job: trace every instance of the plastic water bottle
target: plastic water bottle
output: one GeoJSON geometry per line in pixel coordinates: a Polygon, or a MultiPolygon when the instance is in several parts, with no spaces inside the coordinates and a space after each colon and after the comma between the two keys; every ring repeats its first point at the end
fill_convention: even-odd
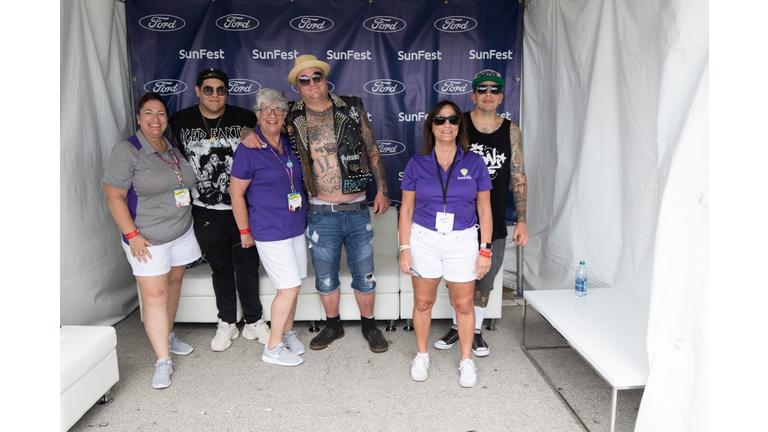
{"type": "Polygon", "coordinates": [[[587,295],[588,273],[584,261],[580,261],[579,267],[575,274],[575,295],[578,297],[583,297],[587,295]]]}

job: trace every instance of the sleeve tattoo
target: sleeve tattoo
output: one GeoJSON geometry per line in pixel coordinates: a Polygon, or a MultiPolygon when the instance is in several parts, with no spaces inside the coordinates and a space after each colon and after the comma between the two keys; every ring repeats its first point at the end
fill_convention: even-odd
{"type": "Polygon", "coordinates": [[[527,223],[526,219],[527,199],[527,181],[524,166],[521,135],[519,127],[513,124],[510,130],[510,138],[512,153],[510,169],[513,195],[513,200],[517,214],[518,222],[527,223]]]}
{"type": "Polygon", "coordinates": [[[385,170],[382,156],[373,135],[371,127],[367,117],[367,113],[363,110],[361,114],[362,124],[363,140],[366,152],[368,156],[370,169],[377,186],[377,190],[382,192],[385,197],[388,197],[388,193],[385,170]]]}

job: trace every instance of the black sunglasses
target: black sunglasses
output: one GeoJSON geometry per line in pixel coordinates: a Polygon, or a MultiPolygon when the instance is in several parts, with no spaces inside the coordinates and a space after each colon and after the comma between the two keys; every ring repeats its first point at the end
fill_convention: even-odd
{"type": "Polygon", "coordinates": [[[492,94],[496,95],[500,94],[502,90],[501,86],[495,85],[478,85],[475,89],[476,93],[481,94],[485,94],[489,88],[492,94]]]}
{"type": "MultiPolygon", "coordinates": [[[[214,90],[212,86],[207,86],[207,85],[202,88],[203,95],[210,96],[212,95],[214,90]]],[[[227,94],[227,89],[223,86],[219,86],[216,88],[216,92],[218,96],[223,96],[227,94]]]]}
{"type": "Polygon", "coordinates": [[[460,117],[457,115],[443,116],[445,115],[435,115],[433,119],[433,124],[439,126],[441,126],[445,124],[446,120],[452,125],[458,125],[460,122],[460,117]]]}
{"type": "Polygon", "coordinates": [[[299,77],[298,76],[297,82],[302,86],[308,86],[310,83],[310,78],[314,83],[318,84],[322,82],[323,78],[323,74],[319,72],[314,72],[311,76],[303,75],[299,77]]]}

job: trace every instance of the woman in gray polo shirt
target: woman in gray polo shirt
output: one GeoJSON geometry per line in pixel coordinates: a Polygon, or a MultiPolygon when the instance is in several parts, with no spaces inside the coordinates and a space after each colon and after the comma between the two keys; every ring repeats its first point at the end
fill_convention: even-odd
{"type": "Polygon", "coordinates": [[[166,388],[171,384],[170,375],[173,371],[170,354],[185,355],[192,352],[192,346],[178,340],[172,330],[179,301],[182,280],[187,264],[199,258],[201,253],[193,231],[189,187],[194,184],[194,172],[182,155],[163,135],[168,123],[167,105],[158,93],[146,93],[138,100],[136,114],[139,129],[136,134],[115,145],[109,158],[103,179],[105,195],[112,215],[122,234],[122,245],[140,290],[145,331],[157,356],[152,382],[153,388],[166,388]]]}

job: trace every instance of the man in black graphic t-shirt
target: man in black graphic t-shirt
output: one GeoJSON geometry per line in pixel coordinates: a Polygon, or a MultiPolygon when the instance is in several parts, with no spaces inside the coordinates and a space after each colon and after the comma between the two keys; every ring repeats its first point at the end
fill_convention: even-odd
{"type": "Polygon", "coordinates": [[[195,92],[200,99],[200,103],[177,112],[169,120],[172,139],[185,155],[195,171],[197,179],[192,195],[193,203],[194,231],[199,244],[211,266],[213,283],[218,311],[218,325],[216,334],[211,343],[212,351],[222,351],[228,348],[239,335],[237,325],[237,292],[242,306],[245,323],[242,332],[243,337],[249,340],[257,339],[265,345],[269,338],[269,329],[262,317],[262,307],[259,297],[259,281],[258,277],[259,257],[256,247],[244,248],[238,245],[240,241],[240,233],[233,216],[229,191],[229,181],[234,151],[240,143],[240,130],[246,127],[255,128],[256,118],[254,112],[226,104],[229,84],[228,77],[224,72],[211,68],[202,71],[197,78],[195,92]]]}
{"type": "MultiPolygon", "coordinates": [[[[476,323],[472,350],[474,355],[480,357],[489,355],[490,351],[488,345],[483,338],[481,330],[485,312],[494,280],[503,263],[507,233],[505,215],[508,199],[510,180],[512,184],[513,198],[517,215],[517,222],[513,234],[514,243],[518,245],[526,245],[529,238],[526,221],[527,181],[524,169],[521,136],[519,127],[495,113],[503,98],[504,80],[498,72],[487,69],[476,74],[473,83],[472,100],[476,109],[463,114],[469,135],[469,149],[483,157],[492,180],[491,203],[493,222],[492,244],[483,243],[479,247],[492,250],[492,265],[488,273],[476,283],[474,299],[476,323]]],[[[448,333],[437,341],[434,346],[439,349],[449,349],[459,340],[456,328],[456,317],[454,311],[453,326],[448,333]]]]}

